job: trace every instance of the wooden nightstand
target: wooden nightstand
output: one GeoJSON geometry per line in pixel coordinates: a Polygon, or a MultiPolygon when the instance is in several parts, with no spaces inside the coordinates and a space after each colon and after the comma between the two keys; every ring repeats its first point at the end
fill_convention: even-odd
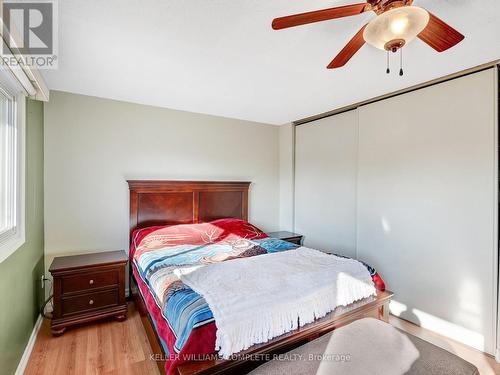
{"type": "Polygon", "coordinates": [[[125,269],[128,259],[124,250],[71,256],[55,257],[48,271],[52,274],[54,287],[53,296],[53,318],[51,322],[51,330],[53,335],[61,335],[68,326],[96,320],[101,318],[113,316],[119,321],[126,320],[127,307],[125,297],[125,269]]]}
{"type": "Polygon", "coordinates": [[[286,231],[278,231],[276,232],[271,232],[266,234],[270,237],[275,238],[276,238],[289,242],[299,245],[302,245],[303,237],[303,235],[286,231]]]}

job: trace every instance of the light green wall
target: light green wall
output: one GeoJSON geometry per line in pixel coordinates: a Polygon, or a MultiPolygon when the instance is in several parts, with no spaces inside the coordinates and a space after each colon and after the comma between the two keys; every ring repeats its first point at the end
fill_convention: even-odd
{"type": "Polygon", "coordinates": [[[14,374],[28,341],[39,313],[39,309],[43,301],[43,291],[40,284],[40,277],[44,271],[43,194],[43,103],[27,99],[26,108],[26,243],[0,264],[0,296],[2,300],[0,307],[0,374],[14,374]]]}

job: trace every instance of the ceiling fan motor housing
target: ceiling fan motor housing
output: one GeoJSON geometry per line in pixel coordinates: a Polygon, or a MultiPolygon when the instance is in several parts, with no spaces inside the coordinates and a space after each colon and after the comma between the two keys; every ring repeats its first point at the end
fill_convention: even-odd
{"type": "Polygon", "coordinates": [[[377,15],[385,12],[392,9],[404,6],[408,6],[412,5],[413,1],[414,0],[367,0],[368,4],[370,4],[371,8],[377,15]]]}
{"type": "Polygon", "coordinates": [[[404,39],[394,39],[386,43],[384,47],[386,51],[391,51],[395,53],[398,50],[403,47],[406,43],[404,39]]]}

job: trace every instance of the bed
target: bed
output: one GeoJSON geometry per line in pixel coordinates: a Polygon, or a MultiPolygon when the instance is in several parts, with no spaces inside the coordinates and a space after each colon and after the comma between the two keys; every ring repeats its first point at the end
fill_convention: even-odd
{"type": "Polygon", "coordinates": [[[225,359],[218,357],[215,352],[216,329],[214,319],[198,296],[183,290],[178,299],[170,298],[167,305],[160,305],[157,295],[151,291],[151,280],[145,277],[147,266],[133,261],[144,246],[144,238],[155,246],[156,234],[165,231],[170,237],[179,228],[197,228],[209,223],[227,233],[243,238],[256,246],[249,250],[251,257],[255,249],[269,248],[269,241],[266,234],[248,222],[248,198],[249,182],[177,181],[135,181],[128,181],[130,192],[130,290],[140,314],[153,351],[152,359],[156,361],[161,372],[171,374],[241,373],[249,370],[270,359],[272,355],[285,352],[345,324],[366,316],[387,320],[388,308],[392,293],[384,290],[383,281],[374,273],[374,281],[378,288],[376,295],[336,309],[320,319],[262,343],[254,345],[238,353],[238,356],[225,359]]]}

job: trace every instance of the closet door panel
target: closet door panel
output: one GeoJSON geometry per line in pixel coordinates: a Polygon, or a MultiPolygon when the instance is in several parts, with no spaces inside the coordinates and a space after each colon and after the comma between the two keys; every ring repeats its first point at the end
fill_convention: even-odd
{"type": "Polygon", "coordinates": [[[305,236],[305,245],[314,248],[326,251],[339,253],[349,256],[355,256],[356,240],[356,181],[357,149],[357,114],[355,110],[302,125],[296,127],[295,182],[295,231],[305,236]]]}
{"type": "Polygon", "coordinates": [[[398,312],[404,318],[465,342],[493,354],[495,336],[497,241],[496,237],[497,219],[497,164],[496,160],[497,128],[495,94],[496,86],[494,70],[487,70],[359,108],[359,160],[358,164],[357,245],[358,257],[374,265],[385,279],[389,289],[394,290],[398,312]]]}

